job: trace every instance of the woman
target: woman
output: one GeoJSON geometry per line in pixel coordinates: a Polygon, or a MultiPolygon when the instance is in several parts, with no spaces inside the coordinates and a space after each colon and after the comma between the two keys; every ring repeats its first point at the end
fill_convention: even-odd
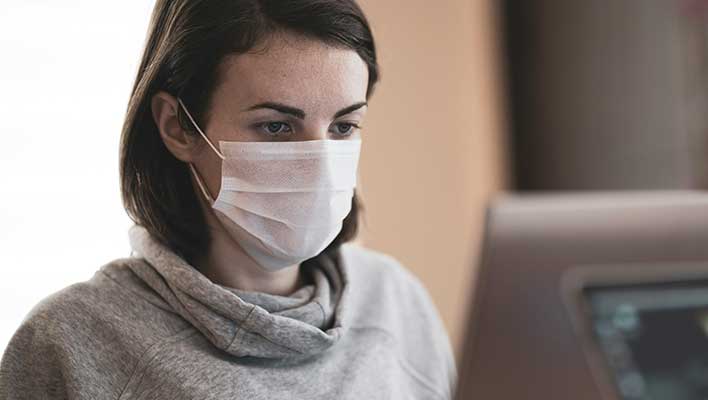
{"type": "Polygon", "coordinates": [[[357,232],[359,205],[354,191],[361,143],[360,129],[378,73],[374,42],[367,21],[354,0],[157,0],[145,49],[127,112],[121,143],[121,178],[125,208],[136,224],[129,232],[132,256],[106,264],[88,281],[74,284],[42,300],[27,316],[7,347],[0,368],[0,398],[5,399],[425,399],[449,399],[457,376],[449,342],[437,312],[422,284],[391,257],[347,243],[357,232]]]}

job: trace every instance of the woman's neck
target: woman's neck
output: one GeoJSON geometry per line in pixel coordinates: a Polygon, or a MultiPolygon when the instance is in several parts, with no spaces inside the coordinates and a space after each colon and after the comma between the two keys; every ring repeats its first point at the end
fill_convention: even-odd
{"type": "Polygon", "coordinates": [[[208,228],[211,233],[211,241],[206,254],[193,260],[194,267],[214,283],[231,288],[248,291],[262,292],[270,294],[286,296],[291,294],[307,283],[299,263],[276,271],[267,271],[257,264],[227,232],[213,225],[219,221],[212,220],[213,216],[208,216],[208,228]]]}

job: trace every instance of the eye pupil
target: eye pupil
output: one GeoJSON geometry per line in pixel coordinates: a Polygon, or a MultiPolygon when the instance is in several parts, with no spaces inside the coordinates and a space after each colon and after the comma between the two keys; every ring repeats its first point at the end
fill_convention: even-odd
{"type": "Polygon", "coordinates": [[[349,124],[339,124],[337,129],[340,134],[344,134],[349,132],[351,130],[352,126],[349,124]]]}
{"type": "Polygon", "coordinates": [[[280,131],[283,126],[283,124],[279,122],[270,122],[272,123],[268,123],[267,128],[270,133],[276,133],[280,132],[280,131]]]}

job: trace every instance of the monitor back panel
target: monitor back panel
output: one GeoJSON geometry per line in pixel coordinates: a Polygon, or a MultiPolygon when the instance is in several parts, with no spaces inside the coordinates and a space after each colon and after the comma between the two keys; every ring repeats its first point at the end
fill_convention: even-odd
{"type": "Polygon", "coordinates": [[[561,283],[565,274],[578,265],[691,262],[708,260],[708,195],[691,192],[679,193],[569,195],[558,197],[543,196],[510,198],[496,202],[488,211],[486,237],[466,337],[458,387],[458,399],[490,399],[597,400],[603,398],[593,377],[563,299],[561,283]]]}

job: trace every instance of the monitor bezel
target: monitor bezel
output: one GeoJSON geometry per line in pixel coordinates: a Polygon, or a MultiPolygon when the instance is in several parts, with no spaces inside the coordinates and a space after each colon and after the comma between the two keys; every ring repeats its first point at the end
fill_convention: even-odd
{"type": "Polygon", "coordinates": [[[592,264],[572,266],[561,276],[560,285],[560,293],[576,337],[582,350],[594,381],[603,398],[607,400],[622,400],[622,396],[617,389],[611,369],[607,363],[603,352],[594,335],[591,320],[591,309],[587,297],[584,293],[588,288],[622,286],[637,286],[662,283],[669,284],[708,280],[708,261],[702,262],[689,262],[685,261],[669,262],[664,262],[650,263],[592,264]]]}

